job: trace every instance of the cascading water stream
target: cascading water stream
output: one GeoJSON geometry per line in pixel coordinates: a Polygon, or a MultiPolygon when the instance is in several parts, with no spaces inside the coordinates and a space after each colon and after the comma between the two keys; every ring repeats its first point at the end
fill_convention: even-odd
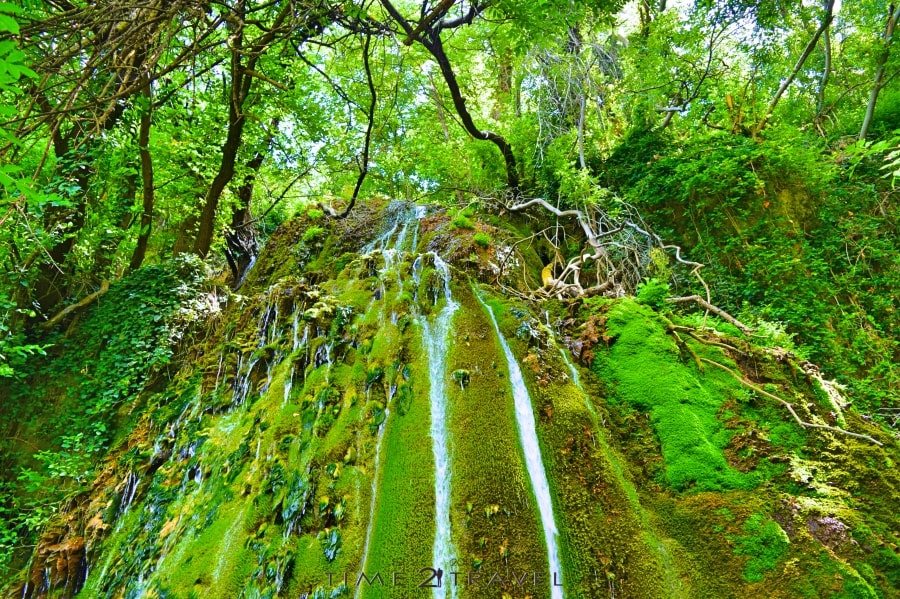
{"type": "MultiPolygon", "coordinates": [[[[374,526],[373,527],[378,487],[379,471],[384,432],[390,413],[389,409],[385,408],[384,415],[384,419],[380,425],[377,434],[376,447],[374,465],[372,476],[370,508],[365,542],[363,552],[360,563],[360,572],[365,572],[367,563],[374,526]]],[[[359,598],[362,586],[356,586],[355,598],[359,598]]]]}
{"type": "Polygon", "coordinates": [[[504,353],[508,366],[510,383],[513,394],[516,418],[527,470],[535,495],[547,547],[552,599],[563,599],[562,576],[557,538],[558,532],[554,516],[549,484],[543,464],[537,434],[531,399],[520,368],[505,338],[501,332],[493,311],[484,301],[478,291],[473,288],[476,297],[489,316],[504,353]]]}
{"type": "MultiPolygon", "coordinates": [[[[383,321],[386,302],[386,290],[385,279],[387,274],[394,271],[399,289],[398,294],[402,293],[402,279],[400,254],[406,239],[409,225],[413,215],[411,209],[393,211],[390,228],[366,246],[364,250],[367,254],[376,250],[380,251],[384,264],[379,270],[379,298],[382,302],[381,309],[381,320],[383,321]]],[[[361,573],[365,573],[374,529],[374,521],[378,492],[379,475],[384,434],[391,411],[385,406],[384,419],[377,430],[374,466],[372,474],[371,495],[365,542],[359,568],[361,573]]],[[[354,597],[358,599],[362,586],[357,586],[354,597]]],[[[418,233],[418,222],[414,227],[414,239],[418,233]]],[[[372,308],[373,298],[366,311],[372,308]]],[[[368,386],[366,392],[367,400],[369,393],[368,386]]]]}
{"type": "MultiPolygon", "coordinates": [[[[445,304],[432,324],[424,314],[419,318],[423,331],[422,335],[429,368],[431,420],[430,432],[435,463],[435,512],[436,528],[433,549],[433,567],[445,569],[451,567],[456,558],[451,536],[450,508],[451,474],[447,424],[448,414],[446,386],[447,357],[449,349],[448,339],[452,324],[452,317],[460,306],[452,297],[450,289],[450,273],[448,264],[432,253],[435,270],[443,280],[445,304]]],[[[433,598],[446,598],[449,591],[451,597],[456,598],[456,585],[433,588],[433,598]]]]}
{"type": "Polygon", "coordinates": [[[587,409],[595,418],[599,418],[598,414],[593,406],[587,393],[584,389],[581,383],[579,374],[575,366],[571,361],[565,349],[558,347],[563,360],[570,372],[571,379],[573,383],[580,391],[584,399],[587,409]]]}

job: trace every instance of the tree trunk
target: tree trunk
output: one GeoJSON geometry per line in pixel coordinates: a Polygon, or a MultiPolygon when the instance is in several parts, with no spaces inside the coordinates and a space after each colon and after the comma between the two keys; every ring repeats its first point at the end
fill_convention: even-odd
{"type": "Polygon", "coordinates": [[[883,48],[876,67],[876,72],[865,115],[861,129],[857,138],[861,141],[865,140],[872,121],[879,94],[884,84],[884,75],[885,69],[890,53],[890,49],[897,20],[900,19],[900,4],[893,13],[889,13],[883,38],[883,48]]]}
{"type": "MultiPolygon", "coordinates": [[[[229,96],[229,120],[226,139],[222,147],[219,168],[204,198],[202,210],[199,218],[197,235],[192,250],[205,259],[211,246],[215,228],[215,223],[218,205],[221,195],[234,176],[237,154],[241,144],[243,131],[246,121],[243,111],[243,105],[252,85],[253,78],[245,74],[245,69],[250,68],[252,64],[246,67],[242,64],[243,50],[243,23],[238,25],[238,31],[233,35],[231,65],[231,84],[229,96]]],[[[238,17],[242,20],[242,15],[238,17]]]]}
{"type": "Polygon", "coordinates": [[[753,130],[753,136],[758,135],[760,131],[764,128],[769,118],[775,109],[780,99],[791,84],[816,46],[819,39],[830,24],[833,19],[833,9],[835,0],[827,0],[822,21],[819,27],[796,63],[787,79],[784,80],[762,118],[753,130]]]}
{"type": "Polygon", "coordinates": [[[225,249],[226,257],[232,272],[233,285],[236,289],[247,270],[259,252],[259,245],[252,222],[251,204],[255,179],[266,155],[262,152],[257,152],[253,159],[247,164],[248,172],[237,192],[238,202],[232,213],[230,228],[225,234],[226,245],[225,249]]]}
{"type": "MultiPolygon", "coordinates": [[[[233,17],[236,22],[236,30],[232,37],[231,76],[231,85],[229,101],[229,123],[225,142],[222,148],[222,157],[218,171],[203,201],[203,207],[199,218],[197,235],[192,250],[203,258],[207,256],[212,243],[218,206],[221,195],[234,176],[236,160],[242,141],[242,135],[246,120],[244,113],[244,104],[249,95],[255,78],[261,75],[254,70],[259,58],[265,54],[269,46],[278,35],[282,26],[292,14],[293,3],[285,3],[270,27],[245,50],[243,33],[244,21],[244,2],[240,0],[233,10],[233,17]],[[247,63],[243,65],[242,60],[246,55],[247,63]]],[[[310,17],[305,27],[294,30],[303,37],[321,25],[323,16],[316,18],[310,17]]]]}
{"type": "Polygon", "coordinates": [[[149,138],[152,119],[152,94],[149,81],[147,81],[142,93],[147,102],[147,106],[141,116],[139,135],[139,151],[141,162],[142,199],[142,208],[139,233],[136,246],[129,265],[129,270],[136,270],[143,264],[152,228],[154,201],[154,183],[152,158],[149,148],[149,138]]]}
{"type": "Polygon", "coordinates": [[[423,39],[423,44],[436,60],[450,91],[454,106],[466,131],[475,138],[489,141],[498,147],[504,159],[508,186],[512,189],[519,189],[519,180],[516,161],[508,141],[502,136],[491,131],[482,131],[475,124],[465,104],[466,103],[448,58],[443,47],[439,32],[434,32],[429,39],[423,39]]]}
{"type": "Polygon", "coordinates": [[[832,50],[830,37],[830,33],[827,29],[823,34],[825,56],[824,71],[817,90],[816,111],[817,116],[821,115],[824,109],[825,91],[830,78],[832,67],[832,50]]]}

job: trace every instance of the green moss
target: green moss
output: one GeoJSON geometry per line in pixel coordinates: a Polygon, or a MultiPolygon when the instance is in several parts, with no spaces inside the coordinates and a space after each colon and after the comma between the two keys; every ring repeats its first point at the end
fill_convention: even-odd
{"type": "Polygon", "coordinates": [[[491,236],[484,232],[478,232],[473,236],[473,240],[475,243],[483,248],[489,247],[492,241],[491,236]]]}
{"type": "Polygon", "coordinates": [[[475,211],[473,207],[469,206],[461,210],[457,211],[451,209],[448,213],[452,218],[451,224],[453,228],[460,229],[474,229],[474,223],[472,219],[475,217],[475,211]]]}
{"type": "Polygon", "coordinates": [[[743,535],[733,538],[735,554],[750,557],[743,573],[744,578],[750,582],[758,582],[762,580],[766,572],[773,570],[778,562],[786,555],[790,542],[787,536],[777,523],[762,514],[754,514],[745,523],[743,527],[743,535]]]}
{"type": "Polygon", "coordinates": [[[530,313],[519,306],[507,306],[504,328],[513,333],[524,333],[519,337],[508,335],[508,341],[520,364],[533,402],[542,457],[551,487],[556,523],[560,531],[560,545],[567,597],[597,597],[624,592],[635,597],[656,597],[677,596],[685,593],[678,566],[671,562],[666,544],[656,532],[641,504],[634,487],[627,479],[619,458],[605,442],[606,433],[592,404],[597,399],[588,397],[585,391],[575,385],[569,369],[555,345],[540,337],[539,329],[530,313]],[[539,332],[536,339],[531,332],[539,332]]]}
{"type": "MultiPolygon", "coordinates": [[[[709,371],[701,375],[693,364],[683,362],[673,339],[667,335],[665,322],[651,310],[630,300],[621,300],[610,309],[608,315],[608,335],[614,339],[609,349],[599,351],[593,366],[594,373],[613,387],[615,401],[626,403],[650,414],[651,423],[659,438],[665,463],[664,480],[676,490],[752,489],[760,480],[759,475],[741,473],[729,465],[723,452],[732,435],[723,427],[717,416],[725,397],[744,392],[739,384],[727,378],[728,374],[709,371]]],[[[727,359],[717,350],[716,360],[728,363],[727,359]]]]}
{"type": "MultiPolygon", "coordinates": [[[[453,371],[464,370],[470,373],[468,386],[463,390],[450,379],[447,388],[450,411],[449,429],[452,446],[452,495],[451,522],[461,570],[469,571],[478,563],[483,572],[504,571],[507,566],[520,571],[545,571],[547,559],[540,522],[519,444],[513,402],[505,372],[505,361],[489,321],[469,288],[453,287],[454,298],[462,305],[455,318],[455,330],[448,360],[448,379],[453,371]],[[509,554],[503,559],[500,548],[506,543],[509,554]]],[[[472,586],[465,591],[468,597],[494,599],[502,592],[521,593],[522,589],[508,585],[503,587],[472,586]]]]}

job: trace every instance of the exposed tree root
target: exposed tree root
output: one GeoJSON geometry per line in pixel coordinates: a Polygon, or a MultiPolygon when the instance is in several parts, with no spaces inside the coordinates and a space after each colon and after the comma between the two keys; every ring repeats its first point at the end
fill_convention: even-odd
{"type": "Polygon", "coordinates": [[[734,378],[750,389],[781,404],[786,408],[797,423],[804,428],[814,428],[826,430],[865,440],[882,447],[882,443],[870,436],[852,432],[841,428],[832,426],[807,422],[801,419],[795,410],[792,404],[781,398],[758,387],[730,368],[716,361],[700,357],[701,361],[721,369],[728,373],[734,378]]]}
{"type": "MultiPolygon", "coordinates": [[[[644,277],[650,258],[650,252],[655,249],[673,253],[676,263],[691,267],[690,274],[695,276],[706,292],[707,297],[704,306],[711,306],[709,288],[700,274],[703,264],[684,259],[679,246],[665,244],[659,236],[651,232],[635,208],[625,203],[617,204],[615,214],[598,206],[588,206],[584,211],[574,209],[562,210],[543,199],[536,198],[519,201],[519,197],[513,197],[504,207],[511,212],[522,212],[533,206],[538,206],[559,218],[573,218],[585,236],[585,248],[567,262],[558,276],[546,278],[543,287],[534,293],[535,299],[548,298],[581,297],[603,294],[619,296],[634,293],[644,277]],[[590,264],[596,269],[596,281],[588,285],[582,282],[582,272],[590,264]]],[[[716,313],[725,312],[716,308],[716,313]]]]}

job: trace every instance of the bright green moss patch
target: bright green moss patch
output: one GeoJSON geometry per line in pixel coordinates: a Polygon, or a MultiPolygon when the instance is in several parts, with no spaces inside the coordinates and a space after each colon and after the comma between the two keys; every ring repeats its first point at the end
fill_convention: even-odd
{"type": "Polygon", "coordinates": [[[490,235],[484,232],[478,232],[473,236],[473,240],[475,243],[483,248],[487,248],[491,244],[492,240],[490,235]]]}
{"type": "Polygon", "coordinates": [[[762,580],[766,572],[773,570],[778,562],[784,557],[788,550],[790,542],[787,536],[777,523],[761,514],[754,514],[745,523],[743,527],[744,535],[732,539],[735,545],[734,554],[748,556],[749,560],[743,573],[744,578],[750,582],[758,582],[762,580]]]}
{"type": "MultiPolygon", "coordinates": [[[[744,392],[740,385],[712,371],[700,376],[695,365],[682,360],[675,342],[667,335],[664,321],[651,310],[624,298],[612,306],[608,313],[608,334],[613,340],[608,350],[595,346],[596,358],[592,369],[602,379],[610,383],[614,392],[612,401],[624,403],[649,413],[652,425],[660,440],[665,466],[665,481],[677,490],[706,490],[751,489],[759,482],[759,476],[740,472],[728,464],[723,451],[732,436],[719,421],[718,414],[725,396],[744,392]]],[[[725,360],[720,351],[717,360],[725,360]]]]}

